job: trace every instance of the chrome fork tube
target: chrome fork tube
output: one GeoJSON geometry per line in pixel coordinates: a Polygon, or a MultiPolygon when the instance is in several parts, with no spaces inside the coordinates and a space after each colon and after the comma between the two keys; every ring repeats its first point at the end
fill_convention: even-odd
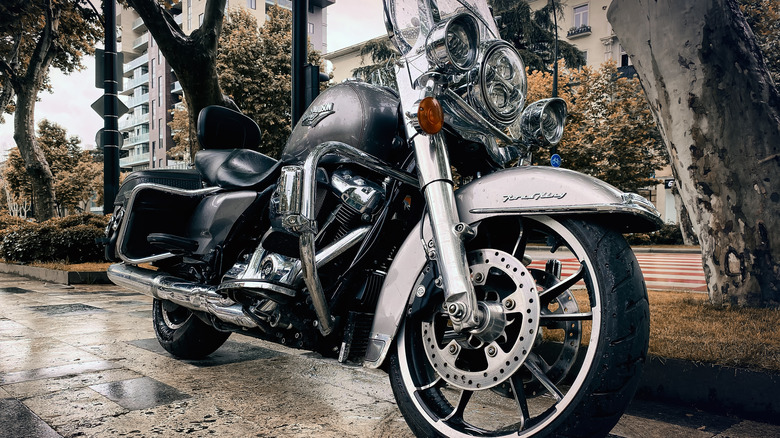
{"type": "Polygon", "coordinates": [[[464,243],[462,237],[466,225],[460,223],[456,207],[453,189],[454,185],[448,156],[442,134],[430,135],[432,136],[417,135],[414,139],[415,154],[421,188],[427,204],[436,253],[428,255],[436,259],[443,284],[445,299],[444,308],[450,316],[456,331],[466,330],[478,327],[482,318],[477,303],[473,285],[470,278],[464,243]]]}

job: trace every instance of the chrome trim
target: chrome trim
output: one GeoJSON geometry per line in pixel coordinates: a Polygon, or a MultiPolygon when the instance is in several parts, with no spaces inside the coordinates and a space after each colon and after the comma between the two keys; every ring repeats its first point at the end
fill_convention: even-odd
{"type": "Polygon", "coordinates": [[[427,36],[426,41],[426,52],[430,61],[438,67],[444,69],[455,72],[468,70],[475,65],[478,57],[478,49],[480,41],[479,28],[474,16],[468,13],[463,13],[453,16],[447,19],[436,23],[427,36]],[[448,35],[453,25],[459,25],[463,27],[470,38],[468,42],[469,46],[466,62],[462,64],[457,63],[453,57],[448,42],[448,35]]]}
{"type": "Polygon", "coordinates": [[[199,197],[218,192],[222,189],[218,187],[213,187],[191,190],[182,189],[154,183],[142,183],[133,188],[128,199],[127,205],[125,209],[125,220],[122,221],[117,236],[117,252],[120,258],[125,262],[131,264],[138,264],[147,263],[175,256],[171,253],[163,253],[142,258],[130,258],[123,253],[126,246],[126,236],[128,225],[128,220],[133,210],[133,207],[137,196],[140,191],[147,189],[153,189],[161,192],[191,197],[199,197]]]}
{"type": "Polygon", "coordinates": [[[566,103],[563,99],[557,98],[550,98],[537,101],[525,108],[520,116],[520,125],[522,134],[527,140],[534,141],[543,141],[552,145],[556,144],[561,140],[567,115],[567,108],[566,103]],[[552,139],[545,134],[543,115],[547,109],[557,113],[561,123],[557,124],[554,134],[552,139]]]}
{"type": "Polygon", "coordinates": [[[155,271],[134,266],[119,263],[110,265],[107,271],[108,276],[111,281],[118,285],[157,299],[167,300],[192,310],[203,312],[213,315],[221,320],[241,327],[252,328],[258,327],[255,322],[244,314],[241,305],[217,293],[215,287],[196,283],[155,271]]]}
{"type": "Polygon", "coordinates": [[[471,117],[473,117],[475,122],[486,128],[494,135],[506,143],[509,144],[513,143],[513,139],[506,134],[503,130],[497,127],[470,105],[461,97],[449,88],[447,88],[444,93],[447,98],[457,105],[457,108],[465,112],[471,117]]]}

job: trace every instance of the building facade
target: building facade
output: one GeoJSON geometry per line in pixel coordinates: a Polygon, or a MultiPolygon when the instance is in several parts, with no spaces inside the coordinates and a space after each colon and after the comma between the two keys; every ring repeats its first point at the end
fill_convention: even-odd
{"type": "MultiPolygon", "coordinates": [[[[123,140],[120,168],[131,171],[155,168],[185,167],[185,163],[171,159],[166,155],[174,145],[171,130],[168,124],[172,119],[172,110],[184,95],[180,84],[139,15],[133,9],[117,5],[117,24],[120,28],[119,39],[124,59],[123,74],[123,99],[130,110],[118,121],[123,140]]],[[[207,0],[181,0],[170,10],[176,22],[187,35],[202,25],[207,0]]],[[[336,0],[309,0],[308,20],[309,38],[316,50],[325,52],[327,48],[326,27],[326,14],[321,10],[336,0]]],[[[249,11],[261,25],[265,22],[267,5],[277,5],[290,9],[293,2],[282,0],[227,0],[226,9],[243,8],[249,11]]]]}

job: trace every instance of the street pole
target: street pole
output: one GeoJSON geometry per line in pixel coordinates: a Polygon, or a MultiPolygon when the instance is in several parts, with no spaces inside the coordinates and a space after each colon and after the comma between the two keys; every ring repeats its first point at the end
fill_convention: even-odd
{"type": "Polygon", "coordinates": [[[292,35],[292,61],[291,76],[292,100],[291,104],[292,122],[293,127],[302,116],[306,108],[306,100],[305,96],[306,88],[306,73],[305,69],[307,62],[307,18],[308,0],[292,0],[292,18],[293,22],[292,35]]]}
{"type": "Polygon", "coordinates": [[[104,204],[103,211],[105,215],[113,212],[114,202],[118,191],[119,181],[119,141],[118,120],[118,73],[116,69],[116,11],[115,0],[103,0],[103,11],[105,27],[104,60],[104,124],[103,135],[104,173],[104,204]]]}

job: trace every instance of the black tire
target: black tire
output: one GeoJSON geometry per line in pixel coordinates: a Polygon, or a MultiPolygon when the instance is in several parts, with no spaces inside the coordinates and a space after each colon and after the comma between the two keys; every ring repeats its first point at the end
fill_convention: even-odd
{"type": "Polygon", "coordinates": [[[475,347],[460,340],[453,344],[454,333],[438,320],[445,318],[441,305],[444,295],[424,280],[431,277],[420,274],[420,285],[427,287],[425,297],[434,302],[425,304],[424,298],[416,298],[396,337],[396,345],[390,356],[390,380],[399,408],[413,432],[420,437],[446,436],[605,437],[618,421],[636,391],[648,347],[649,331],[649,311],[645,283],[633,252],[618,232],[589,221],[545,218],[533,219],[501,218],[483,221],[478,229],[481,234],[468,248],[473,280],[481,268],[492,275],[478,290],[478,299],[487,301],[493,293],[507,322],[503,336],[493,342],[475,347]],[[568,276],[584,282],[587,294],[569,289],[566,274],[555,279],[549,262],[543,270],[530,264],[524,272],[518,260],[540,249],[528,243],[542,242],[544,237],[548,245],[567,247],[582,267],[581,276],[568,276]],[[522,273],[514,276],[524,283],[507,286],[510,296],[530,301],[535,293],[540,303],[538,313],[530,303],[516,320],[506,306],[508,299],[500,286],[488,286],[489,280],[498,285],[515,267],[522,273]],[[534,317],[537,325],[533,344],[525,357],[523,335],[534,328],[534,317]],[[591,333],[586,346],[575,334],[589,325],[591,333]],[[564,328],[563,342],[553,336],[559,324],[564,328]],[[495,375],[483,386],[474,383],[483,376],[495,375]],[[564,301],[578,301],[577,307],[564,308],[564,301]],[[501,260],[492,265],[485,259],[495,256],[501,260]],[[519,291],[533,284],[534,294],[519,291]],[[509,328],[518,325],[515,336],[511,336],[509,328]],[[516,259],[503,261],[513,253],[516,259]],[[530,273],[534,283],[526,282],[530,273]],[[454,358],[440,358],[451,353],[454,358]],[[588,322],[588,306],[592,314],[588,322]]]}
{"type": "Polygon", "coordinates": [[[188,309],[164,300],[154,299],[153,304],[153,322],[156,336],[161,346],[175,357],[192,360],[204,358],[218,349],[230,337],[230,332],[220,331],[205,323],[188,309]]]}

